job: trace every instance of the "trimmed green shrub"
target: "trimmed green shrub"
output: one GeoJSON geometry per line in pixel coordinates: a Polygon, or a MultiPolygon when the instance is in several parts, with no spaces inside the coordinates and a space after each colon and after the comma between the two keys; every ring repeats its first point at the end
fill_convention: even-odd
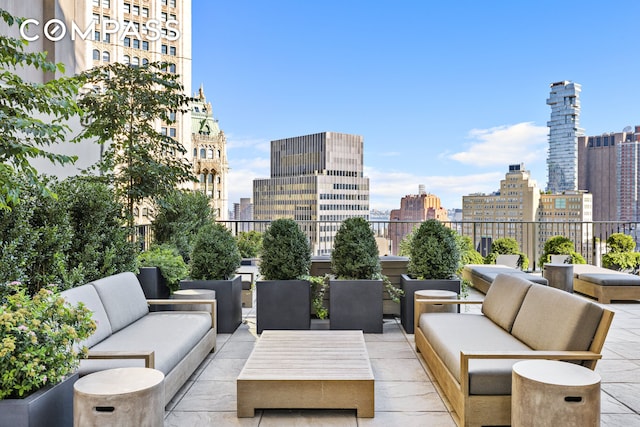
{"type": "Polygon", "coordinates": [[[239,232],[236,237],[239,250],[242,258],[254,258],[258,257],[262,248],[263,242],[263,234],[257,231],[253,230],[251,231],[243,232],[239,232]]]}
{"type": "Polygon", "coordinates": [[[539,259],[539,265],[541,268],[544,264],[549,262],[551,255],[569,255],[571,258],[571,264],[586,264],[586,260],[578,253],[574,249],[574,243],[569,238],[562,236],[555,236],[550,238],[545,242],[542,253],[539,259]]]}
{"type": "Polygon", "coordinates": [[[261,259],[259,269],[261,274],[265,280],[294,280],[309,274],[311,262],[311,248],[307,237],[294,220],[290,219],[277,219],[272,222],[264,234],[262,250],[260,255],[261,259]]]}
{"type": "Polygon", "coordinates": [[[74,286],[126,271],[137,271],[137,247],[130,239],[131,229],[127,227],[124,215],[124,205],[118,201],[112,188],[98,177],[86,177],[78,176],[69,178],[53,187],[59,198],[59,204],[67,213],[73,236],[68,252],[68,263],[73,279],[69,279],[69,284],[74,286]]]}
{"type": "Polygon", "coordinates": [[[508,237],[495,239],[491,244],[491,251],[485,259],[485,264],[495,264],[498,255],[519,255],[518,263],[517,264],[520,269],[526,270],[529,264],[529,260],[525,253],[521,252],[518,243],[514,238],[508,237]]]}
{"type": "Polygon", "coordinates": [[[462,236],[456,233],[456,237],[460,251],[460,261],[459,265],[458,272],[459,273],[465,265],[472,264],[483,264],[484,260],[481,254],[474,248],[472,239],[468,236],[462,236]]]}
{"type": "Polygon", "coordinates": [[[634,252],[636,244],[634,240],[631,236],[621,233],[614,233],[608,237],[606,242],[609,252],[602,256],[602,265],[606,268],[634,273],[635,274],[640,266],[640,253],[634,252]]]}
{"type": "Polygon", "coordinates": [[[459,267],[460,257],[460,248],[455,236],[455,232],[440,222],[434,219],[423,222],[413,235],[410,251],[410,258],[408,266],[408,274],[420,280],[431,279],[449,279],[454,277],[459,267]]]}
{"type": "Polygon", "coordinates": [[[186,264],[176,248],[169,244],[155,246],[149,250],[141,253],[137,256],[140,267],[158,267],[165,280],[167,285],[172,293],[179,289],[180,280],[186,278],[189,272],[186,264]]]}
{"type": "Polygon", "coordinates": [[[168,243],[176,247],[185,261],[188,262],[192,251],[195,237],[198,231],[214,219],[214,214],[209,204],[209,200],[203,192],[177,190],[173,193],[158,201],[158,211],[152,223],[152,229],[156,245],[168,243]]]}
{"type": "Polygon", "coordinates": [[[335,236],[334,247],[331,256],[331,268],[336,277],[342,279],[371,279],[381,274],[381,268],[375,236],[367,221],[363,218],[359,217],[353,217],[343,221],[335,236]]]}
{"type": "Polygon", "coordinates": [[[631,236],[621,233],[613,233],[607,238],[606,243],[610,253],[634,252],[636,244],[634,240],[631,236]]]}
{"type": "Polygon", "coordinates": [[[191,274],[191,279],[196,280],[227,280],[232,278],[241,263],[241,257],[237,245],[236,240],[229,230],[221,224],[215,223],[208,223],[198,231],[194,239],[190,262],[191,274]]]}

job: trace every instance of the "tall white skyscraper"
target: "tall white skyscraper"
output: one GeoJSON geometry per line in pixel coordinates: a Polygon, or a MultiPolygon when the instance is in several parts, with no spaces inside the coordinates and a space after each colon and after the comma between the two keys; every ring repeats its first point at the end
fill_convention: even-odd
{"type": "Polygon", "coordinates": [[[548,176],[547,189],[553,193],[558,193],[564,191],[578,191],[578,137],[584,135],[584,131],[579,126],[580,104],[579,95],[582,87],[578,84],[567,81],[551,83],[550,95],[546,102],[551,106],[551,117],[547,125],[549,129],[549,148],[547,162],[548,176]]]}

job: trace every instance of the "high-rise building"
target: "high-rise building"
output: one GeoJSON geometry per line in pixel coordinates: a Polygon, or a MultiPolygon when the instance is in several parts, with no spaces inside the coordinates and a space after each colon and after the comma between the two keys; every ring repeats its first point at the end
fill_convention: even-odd
{"type": "Polygon", "coordinates": [[[191,106],[192,134],[192,160],[195,173],[198,179],[197,189],[207,195],[210,199],[210,203],[217,219],[224,220],[228,219],[228,190],[227,179],[229,170],[226,153],[226,138],[213,114],[211,103],[206,100],[202,86],[194,97],[195,99],[191,106]]]}
{"type": "Polygon", "coordinates": [[[579,96],[582,87],[578,84],[566,81],[551,83],[550,95],[546,102],[551,106],[551,114],[550,121],[546,124],[549,128],[549,148],[547,161],[548,177],[547,190],[553,193],[578,190],[578,137],[584,134],[583,129],[579,128],[580,103],[579,96]]]}
{"type": "Polygon", "coordinates": [[[334,236],[342,220],[351,217],[360,217],[369,218],[369,179],[363,175],[363,155],[364,145],[363,136],[331,132],[325,132],[314,134],[271,141],[271,169],[270,178],[253,180],[254,220],[271,220],[281,218],[292,218],[302,224],[305,232],[309,235],[314,253],[327,254],[331,252],[334,236]]]}
{"type": "Polygon", "coordinates": [[[574,242],[582,242],[582,246],[577,246],[574,250],[585,255],[591,251],[590,247],[593,243],[592,227],[586,223],[593,221],[593,213],[592,194],[581,191],[566,191],[562,193],[541,195],[539,208],[537,213],[538,229],[538,253],[541,253],[545,243],[549,238],[560,235],[568,238],[574,242]]]}
{"type": "Polygon", "coordinates": [[[424,185],[419,185],[419,194],[415,195],[406,195],[401,200],[401,208],[392,210],[390,214],[389,235],[391,242],[391,254],[399,254],[400,242],[417,226],[416,222],[420,222],[432,219],[445,222],[449,221],[447,210],[441,206],[441,202],[439,197],[433,194],[427,193],[424,185]],[[402,223],[402,221],[411,221],[408,223],[402,223]]]}

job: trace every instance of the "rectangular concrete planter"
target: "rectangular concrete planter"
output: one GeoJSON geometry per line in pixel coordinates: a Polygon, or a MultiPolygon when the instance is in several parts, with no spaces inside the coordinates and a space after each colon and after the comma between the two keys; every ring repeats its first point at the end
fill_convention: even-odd
{"type": "Polygon", "coordinates": [[[329,308],[330,330],[361,330],[365,333],[383,333],[383,280],[330,280],[329,288],[330,298],[329,308]]]}
{"type": "MultiPolygon", "coordinates": [[[[166,299],[170,298],[170,290],[166,283],[165,279],[162,275],[158,267],[141,267],[137,277],[142,287],[146,299],[166,299]]],[[[162,311],[171,309],[167,306],[157,305],[153,305],[149,307],[149,311],[162,311]]]]}
{"type": "Polygon", "coordinates": [[[230,280],[184,280],[180,282],[180,289],[210,289],[216,291],[217,309],[217,321],[218,333],[233,333],[242,322],[242,281],[239,275],[230,280]]]}
{"type": "Polygon", "coordinates": [[[414,279],[404,273],[401,277],[401,286],[404,292],[404,296],[400,298],[401,318],[401,323],[407,334],[414,334],[414,292],[420,290],[445,290],[454,292],[460,295],[461,289],[461,280],[457,279],[442,279],[420,280],[414,279]]]}
{"type": "Polygon", "coordinates": [[[6,399],[0,400],[0,427],[38,427],[42,426],[53,427],[73,427],[73,386],[78,378],[78,373],[74,373],[56,385],[45,387],[22,399],[6,399]]]}
{"type": "Polygon", "coordinates": [[[273,281],[257,281],[256,286],[256,300],[257,332],[261,334],[263,330],[310,330],[311,306],[311,291],[310,282],[303,280],[275,280],[273,281]]]}

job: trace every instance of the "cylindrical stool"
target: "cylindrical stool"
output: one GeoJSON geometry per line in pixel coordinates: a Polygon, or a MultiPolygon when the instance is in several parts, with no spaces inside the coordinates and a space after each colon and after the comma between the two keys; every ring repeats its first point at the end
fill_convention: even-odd
{"type": "Polygon", "coordinates": [[[566,291],[566,292],[573,293],[573,264],[562,264],[544,263],[543,277],[547,279],[549,286],[566,291]]]}
{"type": "Polygon", "coordinates": [[[129,426],[134,427],[147,426],[151,427],[162,426],[164,422],[164,374],[158,370],[146,368],[131,367],[110,369],[93,373],[79,379],[74,385],[74,427],[114,427],[129,426]]]}
{"type": "Polygon", "coordinates": [[[572,363],[548,360],[530,360],[514,363],[512,377],[512,396],[511,417],[512,427],[555,426],[571,427],[600,426],[600,376],[592,370],[572,363]]]}
{"type": "MultiPolygon", "coordinates": [[[[174,292],[171,297],[173,299],[206,299],[210,300],[216,298],[216,294],[214,290],[204,289],[182,289],[174,292]]],[[[211,305],[205,304],[198,304],[184,305],[180,304],[175,306],[175,309],[179,310],[188,311],[204,311],[211,312],[211,305]]]]}

